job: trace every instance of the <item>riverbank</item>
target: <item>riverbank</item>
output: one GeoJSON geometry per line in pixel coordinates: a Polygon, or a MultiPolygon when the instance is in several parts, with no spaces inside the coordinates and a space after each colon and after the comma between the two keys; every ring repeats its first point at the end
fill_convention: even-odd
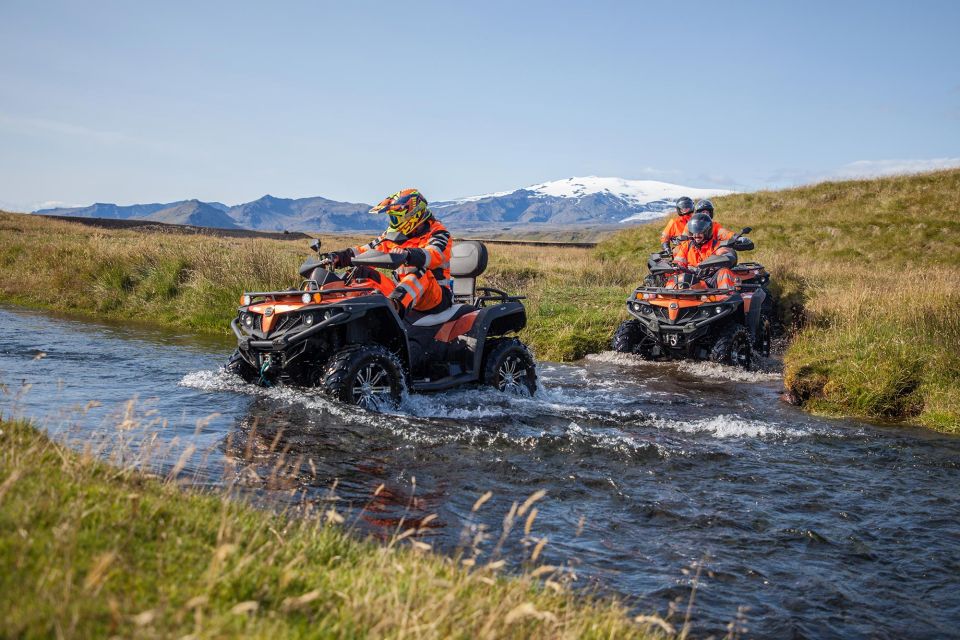
{"type": "Polygon", "coordinates": [[[563,584],[561,572],[542,567],[514,577],[499,576],[497,563],[463,569],[455,560],[431,553],[412,531],[398,531],[386,546],[354,539],[339,521],[343,516],[330,510],[295,518],[258,510],[220,495],[184,490],[177,483],[118,468],[63,448],[25,422],[0,422],[0,589],[0,637],[184,637],[304,637],[312,634],[327,637],[652,637],[650,632],[630,619],[623,604],[574,593],[563,584]]]}
{"type": "MultiPolygon", "coordinates": [[[[733,231],[749,225],[758,250],[747,255],[767,266],[780,293],[780,305],[787,327],[793,331],[785,356],[785,385],[792,400],[819,414],[908,420],[948,432],[960,433],[960,313],[960,218],[955,197],[960,191],[960,169],[918,175],[826,183],[792,189],[733,195],[714,199],[718,221],[733,231]]],[[[600,244],[596,253],[607,260],[647,254],[657,241],[657,224],[623,231],[600,244]]]]}

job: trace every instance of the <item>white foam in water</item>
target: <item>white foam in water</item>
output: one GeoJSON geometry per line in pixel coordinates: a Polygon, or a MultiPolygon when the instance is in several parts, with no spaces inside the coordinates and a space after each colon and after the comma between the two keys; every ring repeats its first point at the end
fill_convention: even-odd
{"type": "MultiPolygon", "coordinates": [[[[740,368],[707,361],[651,361],[645,360],[635,355],[606,351],[602,353],[589,355],[584,358],[590,361],[625,366],[676,367],[679,371],[700,377],[715,379],[722,379],[737,382],[762,382],[777,381],[781,379],[782,375],[775,371],[764,370],[758,371],[751,371],[740,368]]],[[[766,369],[776,367],[767,359],[762,359],[766,369]]]]}
{"type": "Polygon", "coordinates": [[[799,438],[812,433],[791,427],[784,427],[779,424],[747,419],[734,415],[719,415],[708,418],[688,421],[680,421],[652,416],[652,424],[658,428],[662,428],[689,433],[708,434],[718,438],[751,438],[774,437],[799,438]]]}

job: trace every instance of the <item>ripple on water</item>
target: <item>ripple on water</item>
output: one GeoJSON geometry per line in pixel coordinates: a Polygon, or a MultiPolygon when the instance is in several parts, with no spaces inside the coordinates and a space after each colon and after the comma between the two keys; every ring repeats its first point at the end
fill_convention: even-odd
{"type": "Polygon", "coordinates": [[[695,361],[691,360],[675,361],[651,361],[642,359],[638,356],[610,351],[606,351],[601,353],[588,355],[585,359],[589,361],[623,366],[659,368],[675,368],[680,371],[688,374],[713,380],[721,379],[736,382],[749,382],[758,383],[782,380],[782,374],[778,372],[776,363],[770,359],[758,358],[762,370],[747,370],[740,368],[707,361],[695,361]]]}

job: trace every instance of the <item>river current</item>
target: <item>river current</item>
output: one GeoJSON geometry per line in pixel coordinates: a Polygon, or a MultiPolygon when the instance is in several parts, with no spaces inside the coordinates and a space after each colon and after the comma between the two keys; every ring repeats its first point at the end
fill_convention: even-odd
{"type": "Polygon", "coordinates": [[[144,327],[92,323],[5,307],[0,316],[8,331],[0,335],[1,414],[28,417],[56,438],[121,463],[139,465],[199,486],[240,490],[265,508],[334,510],[362,534],[383,538],[422,522],[417,541],[486,561],[501,557],[516,568],[540,549],[538,561],[557,566],[579,587],[621,594],[639,611],[682,617],[694,587],[693,636],[723,635],[731,619],[745,618],[748,637],[955,637],[960,635],[960,507],[960,439],[916,428],[812,417],[779,401],[781,377],[704,364],[655,364],[606,352],[572,364],[540,363],[540,390],[530,399],[475,388],[406,398],[399,409],[380,414],[351,409],[305,389],[252,387],[218,369],[233,349],[229,341],[205,339],[144,327]],[[505,516],[533,496],[504,535],[505,516]]]}

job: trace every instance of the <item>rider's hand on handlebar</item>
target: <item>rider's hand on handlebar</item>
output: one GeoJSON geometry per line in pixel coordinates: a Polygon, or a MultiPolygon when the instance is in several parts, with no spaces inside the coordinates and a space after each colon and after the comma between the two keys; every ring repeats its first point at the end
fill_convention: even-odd
{"type": "Polygon", "coordinates": [[[408,250],[397,247],[390,250],[391,254],[399,255],[403,258],[401,264],[407,264],[409,260],[410,254],[408,250]]]}
{"type": "Polygon", "coordinates": [[[351,266],[353,254],[349,248],[344,250],[332,252],[327,255],[327,259],[330,261],[332,268],[338,268],[351,266]]]}

